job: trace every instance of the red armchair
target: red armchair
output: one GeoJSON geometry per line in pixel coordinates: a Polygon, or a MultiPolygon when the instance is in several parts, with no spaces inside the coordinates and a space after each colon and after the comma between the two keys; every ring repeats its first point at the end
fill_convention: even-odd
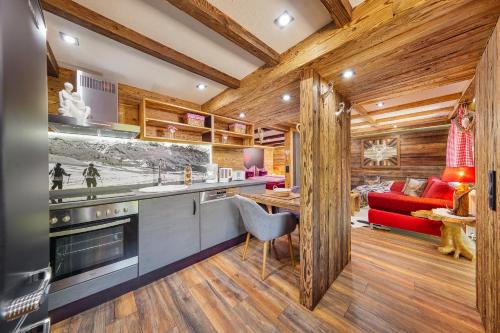
{"type": "Polygon", "coordinates": [[[368,218],[370,223],[433,235],[440,236],[440,232],[441,222],[411,216],[411,212],[419,210],[430,210],[434,208],[453,207],[453,196],[454,188],[439,179],[435,177],[430,177],[425,189],[420,197],[413,197],[404,195],[402,191],[404,186],[404,182],[394,182],[391,188],[391,192],[385,193],[377,193],[373,192],[368,194],[368,203],[370,208],[368,214],[368,218]]]}

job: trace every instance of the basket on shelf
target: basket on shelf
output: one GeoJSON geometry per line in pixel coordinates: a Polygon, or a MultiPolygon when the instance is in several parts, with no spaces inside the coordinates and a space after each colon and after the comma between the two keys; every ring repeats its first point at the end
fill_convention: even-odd
{"type": "Polygon", "coordinates": [[[187,113],[182,116],[184,123],[185,123],[192,126],[204,127],[205,125],[205,116],[200,115],[192,113],[187,113]]]}
{"type": "Polygon", "coordinates": [[[245,124],[237,123],[232,123],[230,124],[229,125],[229,131],[236,132],[234,133],[246,134],[246,126],[245,124]]]}

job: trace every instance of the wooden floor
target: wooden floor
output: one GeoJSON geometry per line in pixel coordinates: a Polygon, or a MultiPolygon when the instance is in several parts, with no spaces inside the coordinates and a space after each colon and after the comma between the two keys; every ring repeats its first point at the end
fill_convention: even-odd
{"type": "Polygon", "coordinates": [[[140,289],[54,325],[53,333],[152,332],[382,332],[482,332],[478,314],[475,308],[474,263],[462,259],[455,261],[452,257],[439,254],[432,242],[389,232],[359,228],[352,231],[352,261],[332,286],[314,311],[310,312],[298,304],[298,275],[289,265],[286,238],[275,242],[282,260],[268,258],[268,277],[263,283],[260,279],[262,244],[252,239],[247,261],[240,261],[241,246],[231,249],[140,289]]]}

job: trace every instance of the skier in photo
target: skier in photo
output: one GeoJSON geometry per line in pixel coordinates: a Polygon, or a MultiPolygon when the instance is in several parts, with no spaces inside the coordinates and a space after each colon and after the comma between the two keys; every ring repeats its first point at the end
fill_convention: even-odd
{"type": "Polygon", "coordinates": [[[87,185],[88,188],[95,187],[97,186],[97,182],[96,177],[102,178],[101,177],[97,169],[95,168],[93,163],[90,163],[87,168],[83,170],[83,175],[86,181],[87,185]]]}
{"type": "Polygon", "coordinates": [[[52,176],[52,184],[51,190],[60,189],[64,188],[63,187],[64,176],[69,176],[70,178],[71,174],[67,174],[63,168],[61,167],[61,163],[58,162],[53,169],[50,170],[49,175],[50,176],[52,176]]]}

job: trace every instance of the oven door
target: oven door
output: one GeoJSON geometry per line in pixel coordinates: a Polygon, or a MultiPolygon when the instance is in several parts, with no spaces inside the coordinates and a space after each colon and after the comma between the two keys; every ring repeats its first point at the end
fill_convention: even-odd
{"type": "Polygon", "coordinates": [[[74,227],[62,230],[50,232],[50,259],[53,270],[53,282],[50,290],[56,291],[132,265],[137,264],[137,219],[134,215],[122,219],[108,220],[97,223],[81,225],[77,228],[74,227]]]}

